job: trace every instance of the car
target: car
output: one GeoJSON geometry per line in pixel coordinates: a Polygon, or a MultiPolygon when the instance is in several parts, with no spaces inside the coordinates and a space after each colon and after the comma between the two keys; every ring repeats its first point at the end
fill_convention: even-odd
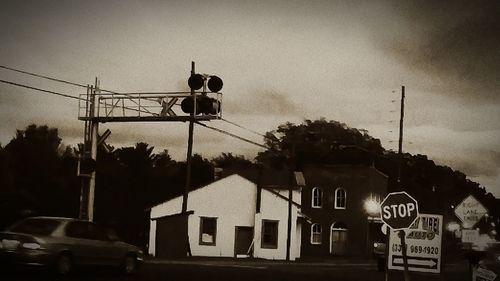
{"type": "Polygon", "coordinates": [[[380,271],[385,271],[386,267],[386,259],[385,255],[386,249],[386,243],[384,242],[374,242],[373,247],[373,255],[374,257],[377,261],[377,270],[380,271]]]}
{"type": "Polygon", "coordinates": [[[143,258],[143,252],[137,247],[121,241],[105,228],[89,221],[71,218],[49,217],[30,217],[20,221],[0,233],[0,256],[2,263],[53,267],[58,274],[65,275],[71,272],[75,266],[98,265],[110,265],[119,266],[125,273],[130,274],[136,271],[143,258]]]}
{"type": "Polygon", "coordinates": [[[493,243],[490,243],[483,256],[479,263],[480,266],[488,269],[494,272],[498,275],[500,275],[500,242],[497,241],[493,243]]]}

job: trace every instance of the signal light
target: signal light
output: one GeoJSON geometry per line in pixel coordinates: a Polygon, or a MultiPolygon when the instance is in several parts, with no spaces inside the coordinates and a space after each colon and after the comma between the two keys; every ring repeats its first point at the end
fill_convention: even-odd
{"type": "Polygon", "coordinates": [[[222,79],[216,76],[210,76],[210,78],[207,84],[207,85],[211,92],[218,92],[222,89],[223,85],[223,83],[222,79]]]}
{"type": "Polygon", "coordinates": [[[189,77],[188,82],[189,87],[193,90],[198,90],[202,88],[204,84],[205,79],[204,79],[203,75],[199,74],[194,74],[189,77]]]}
{"type": "Polygon", "coordinates": [[[207,115],[214,115],[218,113],[219,111],[220,106],[220,102],[213,98],[211,98],[204,96],[205,97],[200,97],[199,104],[200,112],[207,115]]]}
{"type": "MultiPolygon", "coordinates": [[[[183,112],[188,113],[193,113],[194,111],[194,98],[191,96],[183,99],[181,103],[181,108],[183,112]]],[[[199,110],[196,110],[197,113],[199,113],[199,110]]],[[[197,104],[198,106],[198,103],[197,104]]]]}
{"type": "Polygon", "coordinates": [[[181,103],[181,108],[184,113],[195,113],[196,115],[200,114],[211,115],[216,115],[220,110],[220,102],[216,99],[205,96],[196,97],[196,110],[194,105],[195,101],[194,98],[190,96],[183,99],[181,103]]]}

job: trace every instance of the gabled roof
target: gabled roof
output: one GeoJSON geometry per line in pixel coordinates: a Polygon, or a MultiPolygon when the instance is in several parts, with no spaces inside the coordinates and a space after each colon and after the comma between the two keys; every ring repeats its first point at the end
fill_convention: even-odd
{"type": "MultiPolygon", "coordinates": [[[[195,190],[190,190],[189,194],[193,193],[210,186],[218,182],[223,181],[232,176],[241,178],[241,179],[249,181],[257,186],[257,183],[248,178],[248,173],[246,177],[238,173],[232,173],[223,177],[211,183],[201,187],[195,190]]],[[[282,199],[287,201],[288,197],[280,194],[276,189],[283,189],[288,188],[288,186],[282,185],[263,185],[262,188],[267,191],[282,199]]],[[[163,204],[170,201],[184,197],[180,195],[173,198],[171,198],[148,208],[144,211],[150,210],[163,204]]],[[[265,182],[272,183],[276,181],[271,181],[271,176],[267,177],[265,182]]],[[[292,200],[292,204],[300,208],[301,205],[292,200]]],[[[291,186],[295,189],[300,189],[302,186],[291,186]]]]}
{"type": "Polygon", "coordinates": [[[292,174],[290,169],[276,169],[268,168],[260,169],[252,167],[247,169],[224,169],[222,173],[222,178],[235,174],[239,175],[256,184],[262,187],[277,189],[287,189],[290,185],[290,181],[292,180],[291,184],[293,189],[296,189],[305,186],[305,181],[302,172],[294,171],[292,179],[291,178],[291,174],[292,174]]]}

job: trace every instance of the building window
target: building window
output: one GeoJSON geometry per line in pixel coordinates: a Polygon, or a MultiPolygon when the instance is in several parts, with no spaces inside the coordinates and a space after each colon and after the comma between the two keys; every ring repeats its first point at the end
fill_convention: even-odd
{"type": "Polygon", "coordinates": [[[205,217],[200,217],[200,231],[199,244],[202,245],[208,245],[215,246],[216,244],[217,222],[217,218],[205,217]]]}
{"type": "Polygon", "coordinates": [[[278,221],[270,220],[263,220],[262,223],[262,233],[261,248],[272,249],[277,249],[278,245],[278,221]]]}
{"type": "Polygon", "coordinates": [[[315,208],[321,208],[322,206],[322,199],[323,193],[320,187],[314,187],[312,190],[312,207],[315,208]]]}
{"type": "Polygon", "coordinates": [[[334,205],[335,209],[346,209],[346,194],[345,190],[341,188],[337,188],[335,191],[335,200],[334,205]]]}
{"type": "Polygon", "coordinates": [[[322,243],[322,228],[320,224],[319,224],[316,223],[311,226],[311,244],[313,244],[317,245],[322,243]]]}

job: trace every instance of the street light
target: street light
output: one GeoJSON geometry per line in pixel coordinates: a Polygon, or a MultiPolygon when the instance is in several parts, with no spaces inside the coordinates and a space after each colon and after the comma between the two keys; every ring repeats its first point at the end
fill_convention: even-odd
{"type": "Polygon", "coordinates": [[[369,216],[374,218],[376,217],[380,217],[380,203],[381,203],[379,198],[377,198],[370,194],[370,197],[364,200],[364,208],[366,212],[369,216]]]}
{"type": "Polygon", "coordinates": [[[368,216],[366,222],[366,250],[367,254],[378,249],[382,245],[383,241],[376,240],[376,237],[373,232],[375,231],[373,227],[375,223],[381,223],[380,216],[380,212],[381,208],[380,207],[381,201],[379,196],[375,196],[370,193],[369,197],[364,200],[363,204],[364,210],[368,216]],[[374,249],[370,249],[371,245],[373,245],[374,249]]]}

